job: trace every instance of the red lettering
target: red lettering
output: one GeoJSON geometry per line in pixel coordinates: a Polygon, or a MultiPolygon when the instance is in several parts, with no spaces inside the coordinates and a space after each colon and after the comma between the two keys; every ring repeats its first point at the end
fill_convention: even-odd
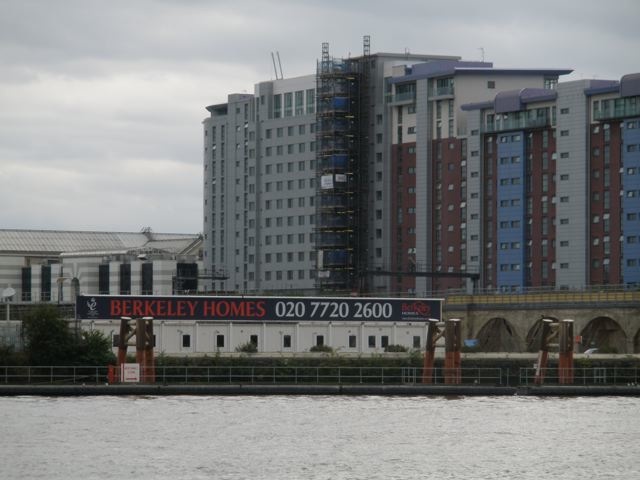
{"type": "Polygon", "coordinates": [[[162,317],[166,316],[165,306],[166,306],[164,302],[160,301],[158,301],[157,304],[157,315],[155,316],[162,316],[162,317]]]}
{"type": "Polygon", "coordinates": [[[141,317],[145,316],[143,312],[143,301],[139,300],[134,300],[133,303],[133,315],[136,317],[141,317]]]}
{"type": "Polygon", "coordinates": [[[203,316],[206,317],[210,317],[214,316],[215,302],[216,301],[211,301],[209,302],[204,302],[203,307],[203,316]]]}
{"type": "Polygon", "coordinates": [[[236,317],[244,317],[245,315],[245,302],[235,302],[235,301],[231,303],[231,316],[235,318],[236,317]]]}
{"type": "Polygon", "coordinates": [[[198,304],[198,301],[186,301],[187,305],[189,308],[189,316],[191,317],[195,317],[196,308],[198,304]]]}
{"type": "Polygon", "coordinates": [[[257,311],[257,315],[256,316],[260,318],[264,317],[266,315],[265,302],[266,301],[260,301],[255,303],[257,311]]]}
{"type": "Polygon", "coordinates": [[[216,303],[216,312],[218,317],[228,317],[229,315],[230,306],[228,301],[222,301],[216,303]]]}
{"type": "Polygon", "coordinates": [[[132,316],[131,309],[131,300],[123,300],[122,303],[122,310],[121,315],[130,317],[132,316]]]}
{"type": "Polygon", "coordinates": [[[122,311],[121,301],[114,299],[110,301],[110,316],[118,317],[122,316],[121,310],[122,311]]]}

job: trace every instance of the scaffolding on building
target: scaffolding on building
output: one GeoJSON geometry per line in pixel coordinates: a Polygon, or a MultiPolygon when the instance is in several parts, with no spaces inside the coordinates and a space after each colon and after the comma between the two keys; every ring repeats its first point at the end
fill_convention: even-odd
{"type": "Polygon", "coordinates": [[[366,203],[366,150],[363,155],[362,133],[368,124],[362,122],[362,115],[369,105],[362,102],[362,73],[363,57],[351,59],[337,59],[330,56],[328,43],[322,43],[322,56],[317,69],[317,181],[316,224],[317,288],[330,291],[357,291],[361,289],[359,269],[362,265],[363,253],[366,249],[366,219],[363,207],[366,203]]]}

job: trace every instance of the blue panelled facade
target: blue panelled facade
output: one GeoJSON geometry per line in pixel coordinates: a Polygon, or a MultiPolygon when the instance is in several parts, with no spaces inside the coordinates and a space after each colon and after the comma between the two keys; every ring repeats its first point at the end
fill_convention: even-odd
{"type": "Polygon", "coordinates": [[[520,131],[499,135],[497,166],[497,217],[498,221],[497,230],[497,284],[499,289],[505,291],[516,291],[525,286],[526,204],[526,162],[524,133],[520,131]]]}
{"type": "Polygon", "coordinates": [[[622,163],[623,167],[622,178],[622,186],[624,193],[622,201],[623,212],[622,219],[623,246],[622,253],[622,266],[623,280],[626,285],[632,284],[640,285],[640,117],[631,119],[626,119],[622,131],[622,163]]]}

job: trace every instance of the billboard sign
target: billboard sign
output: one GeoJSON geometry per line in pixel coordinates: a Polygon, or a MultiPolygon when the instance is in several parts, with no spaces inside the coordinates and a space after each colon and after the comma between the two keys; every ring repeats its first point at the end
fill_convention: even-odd
{"type": "Polygon", "coordinates": [[[241,297],[195,296],[137,296],[79,295],[76,301],[76,314],[78,319],[119,319],[124,316],[133,318],[150,317],[159,320],[190,320],[276,322],[319,321],[341,321],[422,322],[442,318],[442,299],[415,299],[352,297],[241,297]]]}

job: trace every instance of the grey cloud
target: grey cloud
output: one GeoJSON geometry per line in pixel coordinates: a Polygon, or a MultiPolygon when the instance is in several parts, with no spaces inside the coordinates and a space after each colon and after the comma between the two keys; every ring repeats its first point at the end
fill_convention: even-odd
{"type": "Polygon", "coordinates": [[[271,1],[147,0],[127,1],[67,0],[61,3],[44,0],[0,0],[0,203],[15,206],[0,212],[0,225],[6,228],[84,228],[134,230],[149,224],[156,230],[195,232],[202,230],[202,124],[206,105],[224,102],[228,93],[253,90],[253,84],[273,77],[270,51],[280,51],[285,77],[313,73],[323,42],[328,41],[333,56],[360,55],[363,35],[371,35],[372,51],[447,54],[478,60],[484,46],[487,59],[499,66],[575,67],[576,75],[616,78],[639,68],[638,0],[620,0],[612,8],[595,1],[538,1],[533,4],[505,1],[454,0],[441,4],[416,0],[391,3],[377,0],[271,1]]]}

